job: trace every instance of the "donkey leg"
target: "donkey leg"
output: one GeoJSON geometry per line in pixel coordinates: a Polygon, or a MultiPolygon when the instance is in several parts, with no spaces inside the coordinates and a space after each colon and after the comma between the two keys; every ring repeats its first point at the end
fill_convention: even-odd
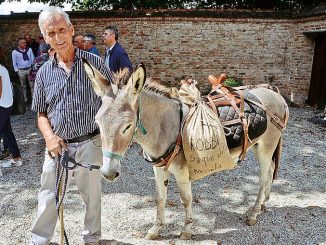
{"type": "Polygon", "coordinates": [[[270,196],[271,188],[273,179],[273,175],[275,167],[275,165],[274,161],[271,161],[271,164],[268,173],[266,182],[265,197],[262,204],[261,205],[261,211],[265,211],[266,208],[265,203],[269,200],[270,196]]]}
{"type": "Polygon", "coordinates": [[[156,203],[157,209],[157,214],[155,224],[149,230],[146,235],[145,239],[149,240],[153,240],[157,239],[159,234],[159,230],[164,226],[165,222],[164,217],[164,213],[165,205],[167,197],[167,189],[169,173],[166,170],[165,172],[163,167],[157,168],[159,167],[154,167],[154,172],[156,185],[156,189],[154,197],[156,203]]]}
{"type": "Polygon", "coordinates": [[[179,176],[175,175],[177,183],[180,193],[181,200],[184,206],[185,210],[185,218],[184,225],[181,232],[180,237],[180,239],[187,240],[191,239],[192,235],[192,226],[193,222],[192,207],[192,194],[191,183],[189,179],[185,179],[184,176],[180,176],[182,178],[178,178],[179,176]]]}
{"type": "Polygon", "coordinates": [[[189,183],[178,183],[178,185],[180,192],[180,196],[185,209],[185,218],[184,225],[181,232],[180,237],[180,239],[187,240],[191,239],[192,235],[192,226],[193,222],[192,207],[192,198],[191,183],[189,180],[189,183]]]}
{"type": "Polygon", "coordinates": [[[250,212],[246,221],[247,225],[252,225],[256,224],[257,220],[257,216],[261,213],[261,211],[265,209],[265,202],[269,199],[272,181],[274,169],[275,165],[272,159],[272,156],[277,143],[272,145],[270,140],[269,143],[265,145],[262,142],[257,145],[253,147],[254,154],[260,165],[259,182],[259,186],[260,186],[256,201],[250,212]]]}

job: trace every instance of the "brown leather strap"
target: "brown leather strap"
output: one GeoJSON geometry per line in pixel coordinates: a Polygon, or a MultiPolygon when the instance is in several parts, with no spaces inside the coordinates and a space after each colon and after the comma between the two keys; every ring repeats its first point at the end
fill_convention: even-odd
{"type": "Polygon", "coordinates": [[[283,120],[280,115],[277,114],[272,112],[270,109],[263,105],[255,101],[249,99],[245,99],[248,101],[258,106],[264,110],[271,118],[272,123],[281,131],[285,130],[287,122],[289,115],[287,108],[285,111],[286,111],[283,120]]]}
{"type": "Polygon", "coordinates": [[[206,98],[208,99],[209,103],[209,104],[211,108],[214,112],[217,116],[218,114],[218,110],[217,112],[216,106],[213,100],[210,95],[207,95],[206,98]]]}
{"type": "MultiPolygon", "coordinates": [[[[177,142],[173,152],[172,153],[166,164],[164,168],[165,171],[167,171],[170,165],[176,156],[179,152],[181,148],[182,139],[181,137],[181,133],[179,133],[177,140],[177,142]]],[[[165,160],[167,160],[166,158],[165,160]]]]}
{"type": "Polygon", "coordinates": [[[180,134],[179,132],[176,142],[176,144],[173,151],[168,155],[164,158],[161,158],[160,161],[154,164],[153,165],[153,166],[158,167],[163,167],[164,165],[164,169],[165,171],[168,170],[168,169],[171,164],[173,160],[179,152],[181,148],[182,142],[181,132],[180,134]]]}
{"type": "Polygon", "coordinates": [[[217,79],[215,76],[211,75],[208,76],[208,80],[212,83],[212,90],[214,90],[216,86],[217,86],[221,84],[225,82],[223,81],[225,81],[227,77],[226,78],[226,74],[223,73],[221,74],[220,75],[217,79]]]}
{"type": "Polygon", "coordinates": [[[245,116],[244,111],[244,97],[242,91],[238,91],[239,95],[241,99],[240,108],[240,114],[239,114],[241,122],[243,127],[244,133],[244,139],[243,148],[242,152],[240,156],[240,159],[243,160],[247,152],[248,146],[248,142],[249,138],[248,131],[249,124],[248,121],[245,116]]]}
{"type": "MultiPolygon", "coordinates": [[[[239,119],[235,119],[230,121],[225,122],[221,122],[223,126],[227,125],[231,125],[237,123],[241,123],[243,128],[244,134],[244,138],[243,149],[239,159],[243,160],[247,152],[248,146],[248,141],[250,140],[248,134],[248,129],[249,125],[244,113],[244,97],[242,91],[238,90],[236,90],[238,94],[238,95],[235,95],[231,93],[229,89],[225,87],[221,84],[217,84],[213,90],[220,94],[214,97],[220,99],[222,95],[225,99],[227,105],[231,105],[239,116],[239,119]],[[240,99],[236,97],[240,96],[240,99]],[[241,104],[239,106],[239,108],[237,104],[241,104]]],[[[215,108],[216,106],[214,102],[210,96],[210,95],[206,96],[212,108],[213,103],[215,108]]],[[[221,99],[217,104],[218,106],[222,106],[221,99]]],[[[216,108],[215,109],[217,112],[216,108]]]]}
{"type": "Polygon", "coordinates": [[[240,118],[235,119],[226,121],[221,121],[221,124],[224,126],[235,125],[233,124],[241,123],[241,122],[240,118]]]}

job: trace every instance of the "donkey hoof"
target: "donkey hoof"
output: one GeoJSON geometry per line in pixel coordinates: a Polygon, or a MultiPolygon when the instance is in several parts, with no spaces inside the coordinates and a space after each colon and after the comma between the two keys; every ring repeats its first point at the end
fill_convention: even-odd
{"type": "Polygon", "coordinates": [[[266,211],[266,206],[267,205],[263,204],[261,206],[261,211],[264,211],[262,212],[266,211]]]}
{"type": "Polygon", "coordinates": [[[180,239],[185,240],[190,240],[192,237],[192,233],[188,232],[182,231],[180,235],[180,239]]]}
{"type": "Polygon", "coordinates": [[[159,235],[158,233],[152,233],[148,232],[145,237],[146,240],[157,240],[157,239],[159,235]]]}
{"type": "Polygon", "coordinates": [[[255,219],[248,219],[247,218],[246,223],[248,226],[252,226],[256,224],[257,222],[257,220],[255,219]]]}

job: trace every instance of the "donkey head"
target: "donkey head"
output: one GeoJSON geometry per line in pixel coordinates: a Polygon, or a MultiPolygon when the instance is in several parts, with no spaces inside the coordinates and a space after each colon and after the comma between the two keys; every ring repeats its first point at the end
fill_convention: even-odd
{"type": "Polygon", "coordinates": [[[102,105],[96,115],[95,120],[99,127],[102,141],[103,161],[101,172],[105,179],[112,181],[116,180],[120,176],[121,167],[120,162],[128,147],[132,140],[136,128],[138,108],[138,97],[144,85],[146,76],[146,71],[143,64],[139,64],[135,69],[133,73],[129,77],[129,72],[127,68],[114,75],[112,84],[95,68],[84,59],[84,66],[87,74],[92,82],[95,93],[102,98],[102,105]]]}

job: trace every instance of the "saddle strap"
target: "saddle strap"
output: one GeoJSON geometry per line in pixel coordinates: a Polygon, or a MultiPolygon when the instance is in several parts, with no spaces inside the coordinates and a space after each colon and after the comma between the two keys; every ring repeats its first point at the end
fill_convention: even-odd
{"type": "Polygon", "coordinates": [[[219,116],[219,114],[216,108],[216,106],[211,96],[209,96],[209,95],[205,97],[208,99],[209,103],[209,105],[215,114],[219,116]]]}
{"type": "Polygon", "coordinates": [[[264,110],[271,118],[272,123],[281,131],[284,131],[286,128],[286,126],[289,116],[288,110],[285,110],[286,112],[283,119],[280,115],[271,111],[270,109],[263,105],[259,103],[249,99],[244,99],[247,101],[256,105],[264,110]]]}
{"type": "Polygon", "coordinates": [[[163,167],[164,165],[164,170],[167,171],[173,160],[179,152],[181,148],[182,140],[181,133],[179,133],[176,142],[176,144],[173,151],[165,157],[160,159],[160,162],[153,164],[153,166],[158,167],[163,167]]]}
{"type": "MultiPolygon", "coordinates": [[[[221,84],[217,84],[214,88],[214,91],[218,93],[220,95],[217,97],[223,96],[228,103],[226,104],[230,104],[234,109],[239,116],[239,119],[235,119],[227,122],[225,124],[223,121],[222,125],[229,125],[237,123],[241,123],[243,127],[244,133],[244,138],[243,149],[240,156],[240,159],[243,160],[247,152],[248,148],[248,141],[250,141],[248,133],[248,129],[249,125],[244,113],[244,96],[242,92],[243,91],[238,90],[238,95],[240,99],[231,93],[229,89],[225,87],[221,84]],[[241,102],[240,103],[239,107],[237,106],[239,100],[241,102]]],[[[210,107],[212,108],[214,112],[218,115],[217,109],[213,99],[212,96],[208,95],[205,97],[208,99],[210,107]]],[[[221,103],[218,103],[219,106],[221,106],[221,103]]]]}
{"type": "Polygon", "coordinates": [[[250,140],[249,137],[248,132],[249,124],[247,118],[245,117],[244,110],[244,96],[242,92],[243,91],[238,91],[241,99],[240,108],[240,114],[239,114],[241,122],[242,122],[244,133],[244,141],[243,148],[242,152],[240,156],[240,159],[243,160],[247,153],[248,147],[248,141],[250,140]]]}

